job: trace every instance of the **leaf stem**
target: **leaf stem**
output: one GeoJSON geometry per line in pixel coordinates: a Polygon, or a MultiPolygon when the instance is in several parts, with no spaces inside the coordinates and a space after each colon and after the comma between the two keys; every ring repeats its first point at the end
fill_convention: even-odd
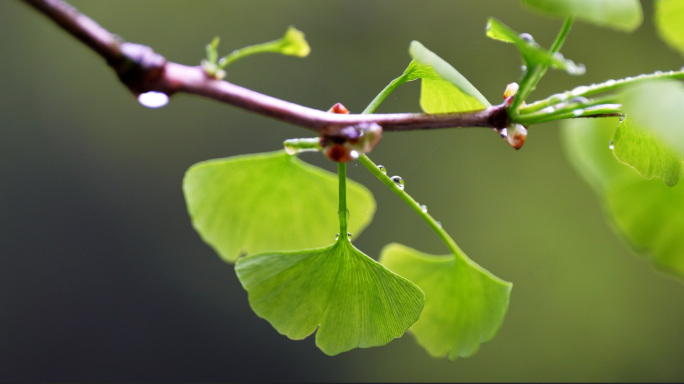
{"type": "MultiPolygon", "coordinates": [[[[441,224],[432,217],[420,204],[401,188],[385,173],[381,171],[378,167],[367,155],[363,154],[357,160],[368,169],[374,176],[393,191],[412,209],[417,213],[440,238],[456,258],[457,255],[464,255],[464,253],[446,231],[442,228],[441,224]]],[[[404,77],[402,76],[391,82],[388,86],[384,88],[364,110],[362,114],[370,114],[374,113],[385,98],[397,87],[405,82],[404,77]]]]}
{"type": "Polygon", "coordinates": [[[440,238],[454,255],[464,255],[464,253],[446,231],[442,228],[441,224],[437,221],[414,199],[404,190],[397,185],[387,174],[383,173],[371,159],[366,155],[361,155],[358,160],[362,164],[375,176],[384,184],[394,192],[413,210],[417,213],[440,238]]]}
{"type": "Polygon", "coordinates": [[[367,114],[374,113],[383,101],[398,87],[406,82],[406,77],[407,76],[403,75],[391,81],[371,102],[365,109],[361,114],[367,114]]]}
{"type": "MultiPolygon", "coordinates": [[[[527,69],[520,83],[518,92],[512,103],[507,109],[508,115],[512,117],[516,116],[518,112],[518,109],[529,95],[536,87],[541,78],[545,73],[548,67],[548,66],[539,64],[527,69]]],[[[573,23],[573,17],[569,17],[565,19],[562,27],[553,43],[549,52],[553,54],[558,52],[566,39],[571,27],[573,23]]]]}
{"type": "Polygon", "coordinates": [[[646,81],[660,79],[672,79],[679,80],[684,79],[684,71],[673,71],[661,72],[659,71],[652,74],[646,74],[615,80],[608,80],[604,82],[587,86],[582,85],[562,93],[552,95],[545,99],[540,100],[522,107],[517,111],[521,114],[528,114],[540,110],[549,106],[553,106],[564,102],[575,97],[588,97],[603,93],[614,92],[641,82],[646,81]]]}
{"type": "Polygon", "coordinates": [[[344,239],[349,242],[349,239],[347,235],[348,231],[348,222],[346,194],[346,163],[342,162],[338,162],[339,193],[339,205],[338,214],[340,226],[340,229],[338,237],[338,241],[345,241],[341,239],[344,239]]]}

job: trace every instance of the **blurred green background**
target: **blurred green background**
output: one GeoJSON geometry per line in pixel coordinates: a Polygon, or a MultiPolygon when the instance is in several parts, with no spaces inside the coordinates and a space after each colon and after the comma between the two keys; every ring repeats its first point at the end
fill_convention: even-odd
{"type": "MultiPolygon", "coordinates": [[[[100,58],[20,1],[0,1],[0,285],[0,381],[564,381],[684,381],[684,291],[682,283],[652,269],[648,262],[628,249],[605,222],[600,203],[564,157],[557,124],[532,126],[526,146],[518,152],[505,145],[492,130],[467,129],[387,134],[370,157],[406,180],[406,190],[429,209],[473,260],[514,285],[509,312],[500,333],[474,357],[453,362],[429,357],[408,334],[384,347],[349,352],[330,358],[315,348],[313,339],[289,341],[251,311],[231,265],[222,262],[192,229],[181,192],[182,175],[191,164],[207,159],[278,149],[285,138],[310,136],[310,132],[198,97],[177,94],[166,108],[152,110],[141,107],[100,58]]],[[[307,59],[265,55],[238,62],[229,68],[228,80],[258,91],[323,110],[340,101],[357,113],[409,63],[408,44],[417,39],[454,65],[493,103],[498,103],[507,83],[517,80],[521,62],[514,48],[485,38],[486,17],[493,16],[549,47],[561,22],[534,14],[511,0],[279,1],[73,0],[72,4],[124,39],[149,45],[168,59],[194,65],[204,56],[204,46],[216,35],[222,36],[221,52],[280,37],[289,24],[305,31],[313,50],[307,59]]],[[[577,23],[562,52],[588,68],[581,79],[550,71],[531,98],[536,99],[578,85],[642,73],[681,68],[684,60],[657,38],[652,22],[652,2],[646,1],[644,26],[628,35],[577,23]]],[[[357,164],[350,165],[349,176],[373,189],[379,204],[375,221],[354,243],[375,258],[384,244],[397,241],[426,252],[446,253],[438,238],[396,197],[357,164]]],[[[418,82],[393,93],[379,112],[418,111],[418,82]]],[[[303,159],[332,170],[335,165],[317,154],[304,154],[303,159]]]]}

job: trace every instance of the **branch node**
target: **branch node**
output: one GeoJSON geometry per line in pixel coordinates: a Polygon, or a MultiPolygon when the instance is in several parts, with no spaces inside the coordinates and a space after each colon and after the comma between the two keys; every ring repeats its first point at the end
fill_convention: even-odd
{"type": "Polygon", "coordinates": [[[121,57],[108,63],[115,71],[122,82],[137,96],[140,94],[153,90],[159,90],[158,85],[162,79],[166,63],[166,59],[151,48],[147,46],[139,44],[125,42],[121,44],[121,57]]]}

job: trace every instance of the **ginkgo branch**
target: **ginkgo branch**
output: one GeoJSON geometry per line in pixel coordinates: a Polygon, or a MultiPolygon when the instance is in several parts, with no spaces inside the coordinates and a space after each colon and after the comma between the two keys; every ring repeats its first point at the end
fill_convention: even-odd
{"type": "Polygon", "coordinates": [[[467,127],[480,127],[499,128],[506,127],[509,122],[504,106],[500,105],[474,112],[435,114],[412,113],[376,114],[334,114],[296,104],[259,93],[226,81],[214,79],[207,75],[200,66],[190,66],[170,62],[147,46],[125,42],[62,0],[23,0],[50,18],[62,28],[104,58],[134,95],[155,91],[170,95],[181,92],[207,97],[256,113],[316,131],[320,134],[327,134],[348,126],[369,123],[379,124],[385,131],[396,131],[467,127]]]}

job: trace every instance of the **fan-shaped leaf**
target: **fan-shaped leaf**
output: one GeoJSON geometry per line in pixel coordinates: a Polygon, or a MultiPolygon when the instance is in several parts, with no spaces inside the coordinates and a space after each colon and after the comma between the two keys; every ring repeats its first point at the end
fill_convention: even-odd
{"type": "Polygon", "coordinates": [[[566,153],[577,170],[588,180],[604,203],[609,220],[615,224],[614,228],[636,249],[651,258],[656,266],[679,277],[684,279],[684,187],[680,184],[671,188],[657,180],[646,180],[640,176],[630,167],[617,161],[609,148],[609,144],[618,123],[617,118],[606,119],[575,119],[564,121],[562,130],[566,153]]]}
{"type": "Polygon", "coordinates": [[[619,125],[613,139],[615,156],[622,162],[633,167],[646,179],[661,178],[667,185],[672,186],[676,184],[682,176],[683,164],[681,157],[672,150],[667,144],[650,132],[635,125],[629,117],[619,125]]]}
{"type": "Polygon", "coordinates": [[[653,133],[664,141],[669,146],[677,151],[680,155],[684,156],[684,111],[682,107],[684,103],[684,85],[674,80],[656,80],[637,84],[625,90],[622,96],[622,101],[625,111],[631,120],[639,127],[653,133]]]}
{"type": "Polygon", "coordinates": [[[470,260],[464,255],[435,256],[426,254],[399,244],[388,244],[382,251],[380,261],[390,269],[417,284],[425,293],[425,307],[419,319],[410,329],[415,335],[419,343],[432,355],[438,357],[448,356],[452,361],[458,357],[468,357],[476,353],[481,343],[486,342],[493,338],[501,325],[509,304],[511,284],[501,280],[470,260]]]}
{"type": "Polygon", "coordinates": [[[258,254],[240,259],[236,264],[236,272],[243,286],[249,294],[250,305],[256,314],[270,322],[279,332],[293,339],[303,339],[320,327],[316,335],[316,344],[325,354],[334,355],[356,348],[364,348],[384,345],[403,334],[418,318],[424,304],[424,293],[411,282],[397,275],[359,251],[348,241],[341,238],[338,242],[325,248],[288,252],[258,254]]]}
{"type": "MultiPolygon", "coordinates": [[[[282,151],[240,156],[202,162],[191,167],[184,177],[183,188],[189,213],[194,227],[205,241],[213,247],[223,259],[232,263],[241,255],[268,251],[291,250],[323,246],[331,241],[338,229],[337,204],[338,182],[337,175],[308,164],[282,151]]],[[[370,222],[375,210],[375,202],[371,193],[362,185],[349,181],[348,188],[350,219],[349,228],[354,235],[358,235],[370,222]]]]}
{"type": "Polygon", "coordinates": [[[481,93],[464,77],[448,63],[416,41],[412,41],[409,51],[414,60],[403,74],[408,81],[422,78],[420,103],[423,110],[428,113],[440,113],[470,111],[483,109],[491,105],[481,93]]]}

